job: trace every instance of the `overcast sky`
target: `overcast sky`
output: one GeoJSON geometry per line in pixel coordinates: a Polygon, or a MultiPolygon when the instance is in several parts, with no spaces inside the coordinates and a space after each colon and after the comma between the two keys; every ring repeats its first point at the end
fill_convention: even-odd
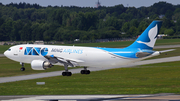
{"type": "MultiPolygon", "coordinates": [[[[98,0],[1,0],[0,2],[4,4],[8,4],[12,2],[15,3],[25,2],[28,3],[32,4],[36,3],[42,6],[49,6],[47,5],[56,6],[62,6],[60,5],[67,6],[72,6],[70,5],[85,7],[96,7],[96,3],[98,0]]],[[[153,4],[158,2],[161,1],[165,1],[174,5],[180,4],[180,0],[99,0],[101,4],[103,6],[112,6],[120,4],[123,4],[126,8],[128,4],[130,7],[134,7],[133,6],[137,8],[142,6],[146,6],[147,7],[153,5],[153,4]]]]}

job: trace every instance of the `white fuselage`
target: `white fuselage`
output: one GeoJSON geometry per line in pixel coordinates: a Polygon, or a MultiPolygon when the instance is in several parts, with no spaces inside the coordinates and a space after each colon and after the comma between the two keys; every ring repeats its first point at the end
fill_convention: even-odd
{"type": "MultiPolygon", "coordinates": [[[[61,57],[65,57],[67,59],[81,60],[83,62],[77,62],[79,63],[75,66],[79,66],[96,67],[117,67],[121,65],[125,65],[136,61],[142,60],[144,58],[135,58],[137,59],[131,58],[126,58],[113,55],[106,51],[93,47],[84,47],[68,46],[50,45],[38,45],[28,44],[24,45],[17,45],[10,48],[12,50],[8,51],[8,49],[4,54],[9,58],[15,61],[25,63],[30,63],[34,60],[42,60],[46,61],[47,59],[43,56],[43,52],[42,55],[40,50],[39,53],[35,55],[29,54],[30,55],[25,55],[25,51],[30,52],[34,51],[33,48],[40,48],[41,50],[44,48],[48,48],[48,50],[46,50],[47,55],[52,55],[61,57]],[[26,48],[29,47],[33,47],[32,50],[27,51],[26,48]]],[[[62,65],[64,64],[59,64],[62,65]]]]}

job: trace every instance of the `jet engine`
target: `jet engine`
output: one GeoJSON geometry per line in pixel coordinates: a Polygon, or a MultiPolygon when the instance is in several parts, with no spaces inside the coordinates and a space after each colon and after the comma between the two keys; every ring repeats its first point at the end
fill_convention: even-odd
{"type": "Polygon", "coordinates": [[[31,63],[31,68],[34,70],[44,70],[48,68],[51,68],[52,66],[53,65],[49,62],[41,60],[33,60],[31,63]]]}

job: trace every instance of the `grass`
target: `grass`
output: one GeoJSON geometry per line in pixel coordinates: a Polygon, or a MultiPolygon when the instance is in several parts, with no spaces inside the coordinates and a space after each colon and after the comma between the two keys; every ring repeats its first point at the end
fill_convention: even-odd
{"type": "Polygon", "coordinates": [[[180,44],[180,39],[159,39],[158,41],[157,39],[155,46],[162,45],[173,45],[180,44]]]}
{"type": "Polygon", "coordinates": [[[8,48],[12,46],[8,45],[0,45],[0,54],[2,54],[8,49],[10,49],[8,48]]]}
{"type": "Polygon", "coordinates": [[[69,77],[62,77],[62,76],[46,78],[31,80],[14,82],[10,83],[6,83],[0,84],[0,95],[56,95],[77,94],[146,94],[167,93],[175,93],[179,94],[180,90],[180,69],[179,62],[171,62],[169,63],[162,63],[154,64],[139,66],[132,68],[123,68],[107,70],[101,71],[93,72],[89,75],[74,74],[73,76],[69,77]],[[36,82],[45,82],[45,85],[36,85],[36,82]]]}
{"type": "MultiPolygon", "coordinates": [[[[117,48],[121,48],[126,47],[132,44],[134,41],[118,41],[114,42],[109,42],[95,43],[82,43],[72,44],[68,44],[66,45],[73,46],[71,45],[80,46],[97,47],[104,47],[117,48]]],[[[180,39],[158,39],[156,42],[155,46],[156,44],[156,46],[161,45],[171,45],[180,44],[180,39]]]]}

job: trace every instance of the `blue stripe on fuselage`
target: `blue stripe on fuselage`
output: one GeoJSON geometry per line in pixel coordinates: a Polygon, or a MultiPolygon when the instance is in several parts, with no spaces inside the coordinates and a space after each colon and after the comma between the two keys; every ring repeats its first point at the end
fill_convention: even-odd
{"type": "Polygon", "coordinates": [[[110,53],[121,57],[130,58],[138,58],[136,55],[137,52],[146,52],[151,54],[155,52],[151,50],[146,50],[136,49],[138,48],[134,49],[130,49],[122,48],[123,49],[119,48],[96,48],[99,49],[106,51],[110,53]]]}

